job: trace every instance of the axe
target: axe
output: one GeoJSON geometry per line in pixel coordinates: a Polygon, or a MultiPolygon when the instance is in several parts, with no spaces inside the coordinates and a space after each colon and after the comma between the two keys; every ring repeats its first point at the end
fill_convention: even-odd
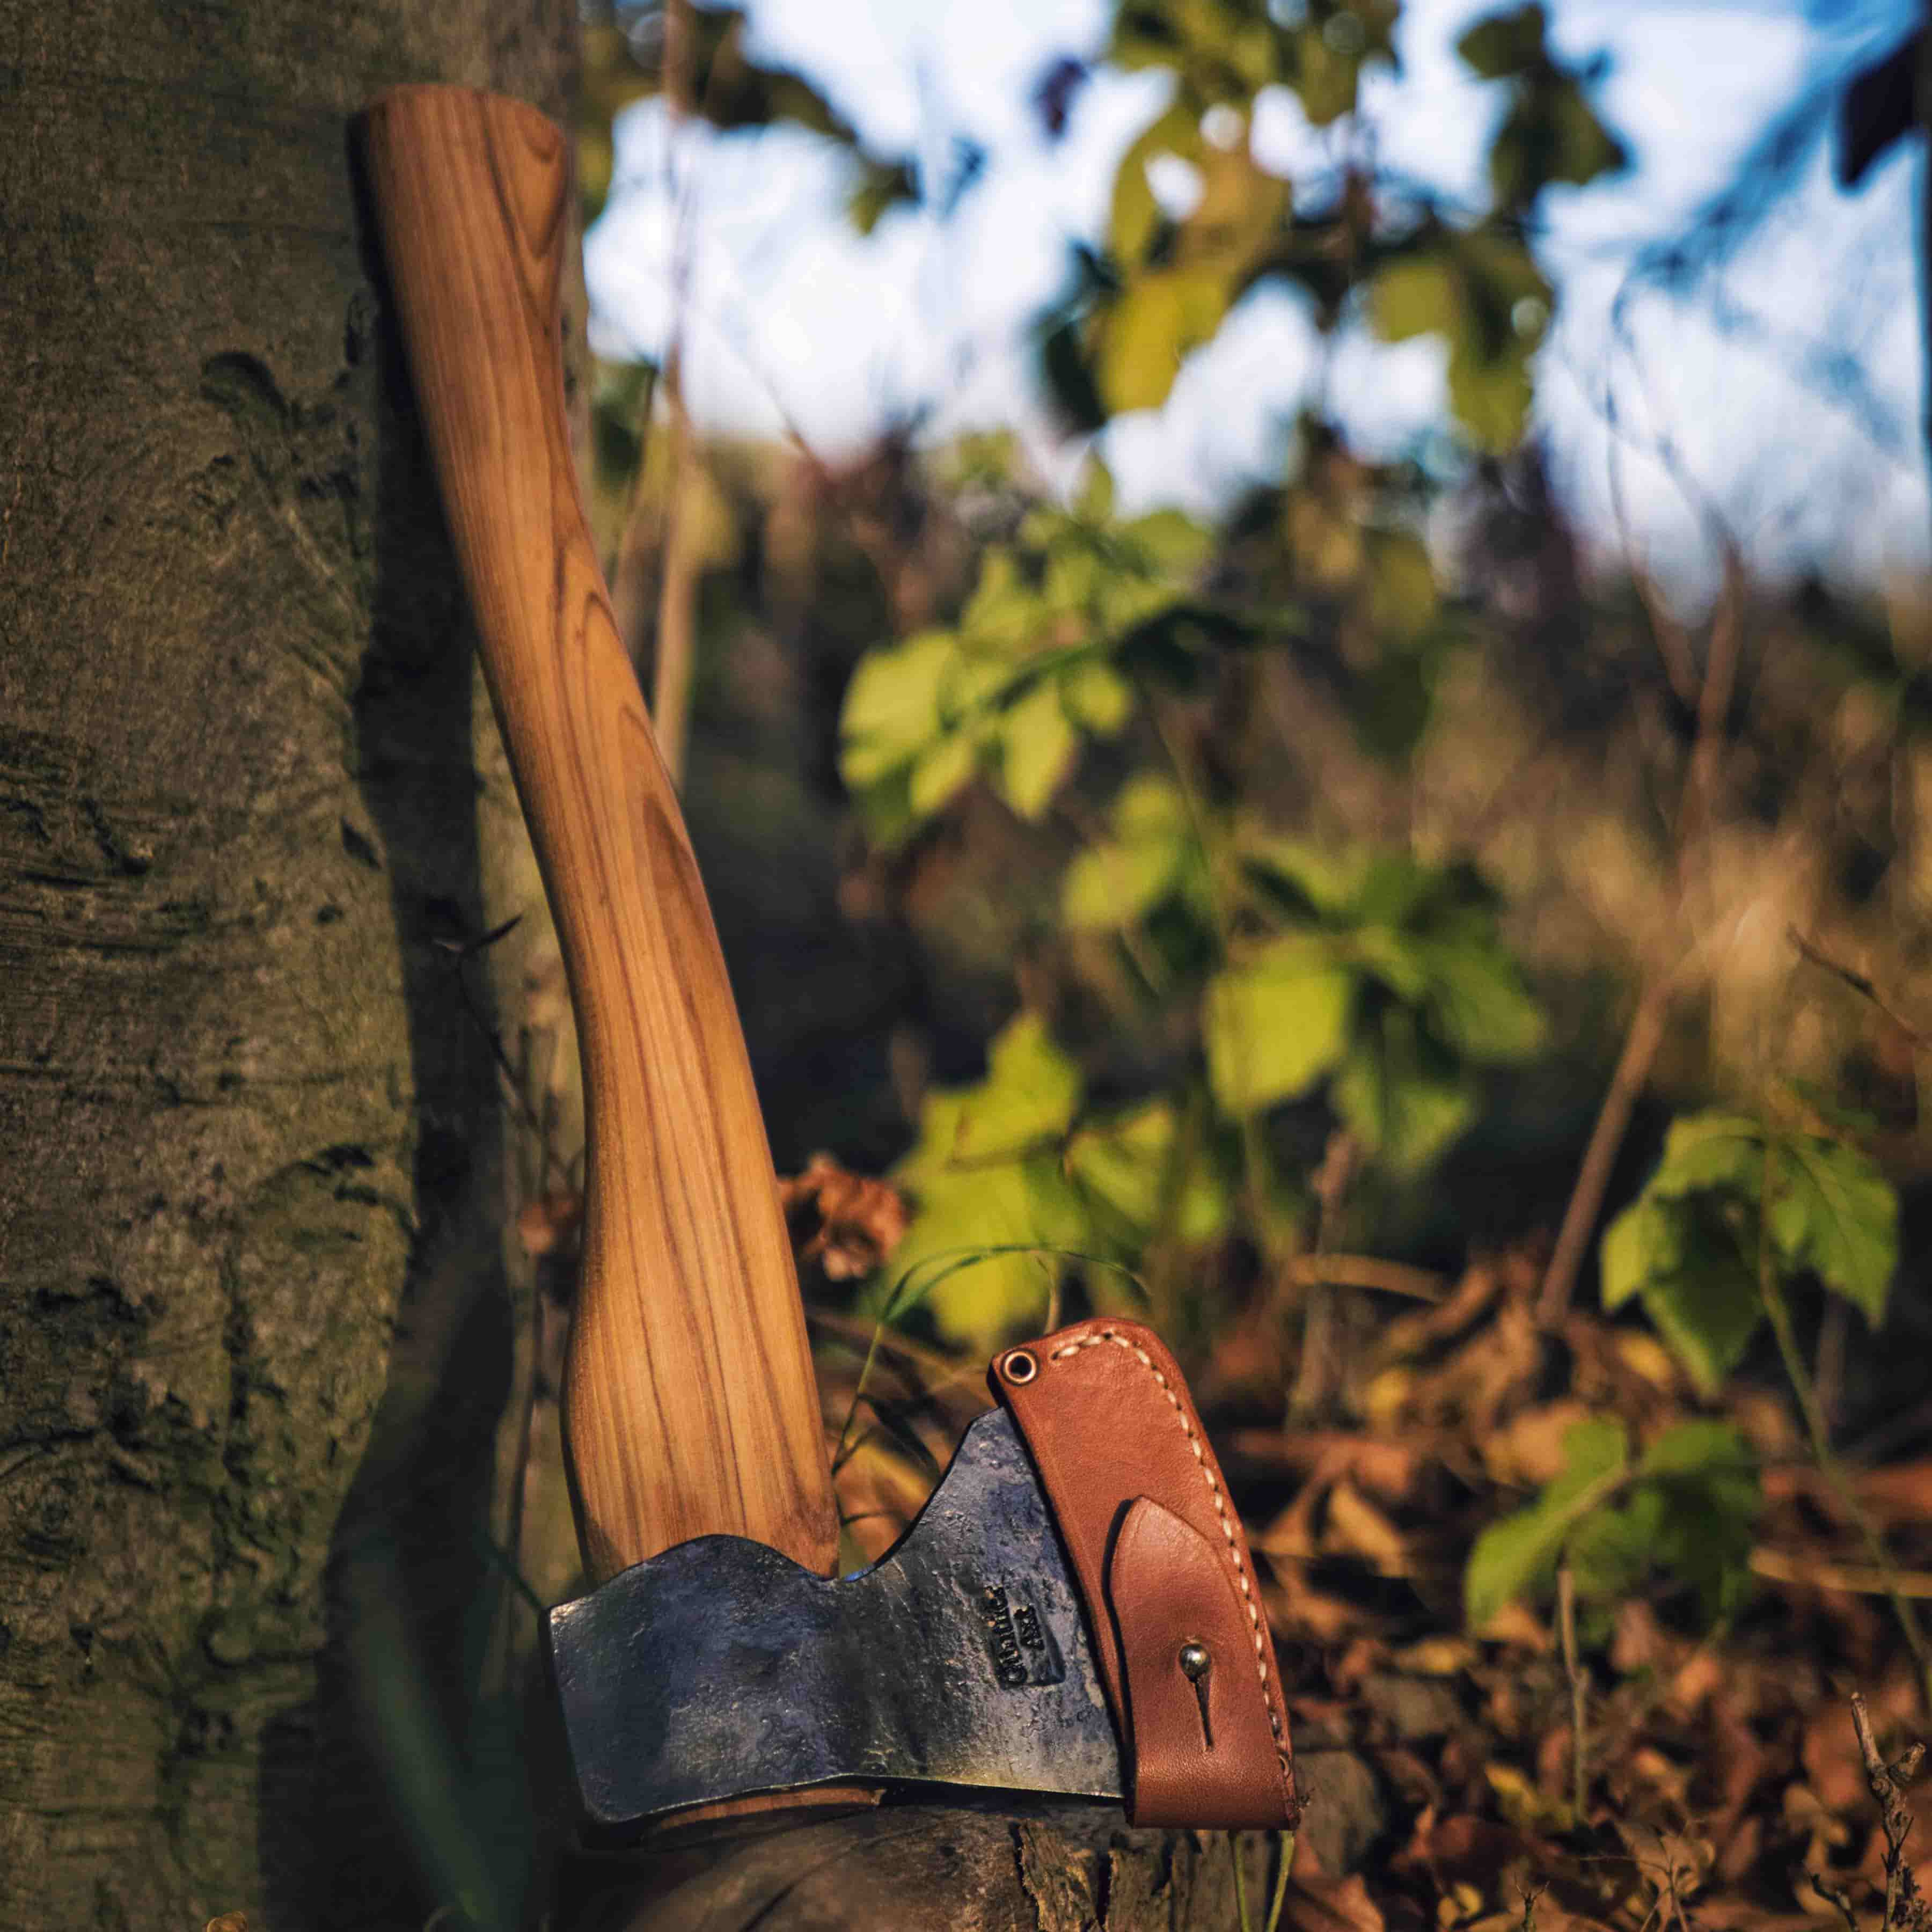
{"type": "Polygon", "coordinates": [[[1110,1318],[1082,1322],[998,1356],[989,1374],[998,1406],[971,1426],[934,1496],[896,1547],[862,1574],[832,1577],[838,1520],[802,1306],[746,1046],[692,850],[601,576],[572,463],[562,386],[560,290],[573,182],[566,135],[526,105],[458,88],[411,86],[382,96],[363,128],[374,201],[416,398],[475,617],[482,663],[553,909],[579,1027],[587,1126],[582,1273],[563,1394],[568,1475],[590,1594],[549,1612],[544,1639],[586,1824],[617,1838],[690,1808],[838,1790],[958,1786],[1121,1798],[1136,1824],[1283,1828],[1300,1816],[1286,1710],[1251,1557],[1202,1424],[1172,1356],[1144,1326],[1110,1318]]]}

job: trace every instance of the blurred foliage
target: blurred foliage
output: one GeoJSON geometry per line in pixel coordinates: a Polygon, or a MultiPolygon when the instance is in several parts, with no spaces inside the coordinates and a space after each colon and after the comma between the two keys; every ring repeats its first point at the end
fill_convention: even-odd
{"type": "Polygon", "coordinates": [[[1369,316],[1385,340],[1439,334],[1449,346],[1451,406],[1461,430],[1476,448],[1506,453],[1521,436],[1530,397],[1529,361],[1547,326],[1553,295],[1527,248],[1526,232],[1540,194],[1553,184],[1581,187],[1624,165],[1623,146],[1592,109],[1582,75],[1564,65],[1546,46],[1544,8],[1533,3],[1478,22],[1460,38],[1457,52],[1478,76],[1507,87],[1510,105],[1490,146],[1493,205],[1476,219],[1450,218],[1416,190],[1392,197],[1376,185],[1366,154],[1350,151],[1335,184],[1298,206],[1291,184],[1256,160],[1250,141],[1257,96],[1270,87],[1290,89],[1312,125],[1328,128],[1358,109],[1366,75],[1394,67],[1400,0],[1316,0],[1292,8],[1253,0],[1124,0],[1116,18],[1110,56],[1121,68],[1162,69],[1174,79],[1168,103],[1129,146],[1118,172],[1102,250],[1081,256],[1072,290],[1044,327],[1044,370],[1070,422],[1090,428],[1116,412],[1160,406],[1187,356],[1210,340],[1230,309],[1250,288],[1272,279],[1303,290],[1325,331],[1366,298],[1369,316]],[[1156,191],[1156,170],[1189,182],[1185,207],[1156,191]]]}
{"type": "MultiPolygon", "coordinates": [[[[1323,846],[1271,814],[1201,731],[1202,708],[1232,700],[1257,656],[1336,638],[1358,688],[1356,728],[1371,752],[1402,766],[1427,731],[1434,687],[1458,634],[1425,542],[1412,479],[1355,461],[1325,424],[1308,424],[1298,474],[1238,560],[1221,534],[1172,509],[1122,519],[1098,460],[1070,508],[1036,504],[978,553],[976,579],[954,619],[868,652],[844,692],[840,766],[876,844],[903,847],[982,784],[1024,821],[1066,815],[1078,831],[1057,895],[1066,962],[1106,1030],[1142,1042],[1140,1078],[1088,1108],[1078,1072],[1032,1017],[996,1046],[988,1082],[929,1102],[903,1178],[920,1199],[911,1252],[986,1233],[1111,1252],[1183,1251],[1238,1234],[1276,1259],[1313,1234],[1308,1193],[1272,1154],[1270,1120],[1283,1109],[1322,1099],[1356,1149],[1396,1181],[1413,1181],[1443,1155],[1480,1110],[1483,1069],[1521,1063],[1542,1044],[1546,1022],[1498,933],[1495,896],[1467,863],[1431,866],[1400,848],[1323,846]],[[1074,1150],[1131,1129],[1150,1204],[1128,1225],[1082,1184],[1074,1150]],[[1063,1072],[1024,1147],[1001,1138],[1021,1060],[1063,1072]],[[999,1156],[965,1154],[962,1140],[992,1133],[999,1156]],[[1181,1205],[1212,1198],[1211,1219],[1181,1205]]],[[[1066,416],[1086,428],[1164,401],[1185,356],[1210,340],[1243,293],[1271,277],[1305,289],[1325,330],[1359,309],[1384,338],[1446,338],[1451,405],[1472,448],[1504,453],[1520,440],[1531,396],[1530,361],[1553,299],[1524,242],[1524,224],[1546,185],[1586,183],[1622,161],[1576,76],[1552,56],[1536,5],[1478,23],[1459,46],[1472,69],[1511,91],[1491,150],[1495,206],[1474,221],[1381,199],[1353,160],[1328,202],[1298,210],[1289,183],[1256,162],[1249,140],[1257,95],[1286,86],[1318,127],[1352,112],[1366,71],[1394,65],[1397,0],[1273,9],[1243,0],[1126,0],[1116,16],[1108,57],[1172,76],[1168,98],[1120,161],[1102,248],[1078,254],[1076,291],[1043,324],[1044,370],[1066,416]],[[1192,185],[1184,212],[1156,183],[1179,166],[1192,185]]],[[[1020,1262],[954,1280],[928,1304],[942,1334],[988,1348],[1036,1305],[1040,1264],[1020,1262]]]]}
{"type": "Polygon", "coordinates": [[[1738,1364],[1767,1311],[1765,1298],[1790,1278],[1808,1274],[1857,1308],[1874,1331],[1882,1324],[1898,1255],[1898,1205],[1894,1188],[1866,1154],[1846,1136],[1780,1129],[1749,1118],[1708,1112],[1676,1120],[1667,1133],[1662,1158],[1639,1196],[1611,1224],[1604,1235],[1601,1262],[1603,1302],[1611,1310],[1638,1297],[1706,1394],[1714,1393],[1738,1364]]]}
{"type": "MultiPolygon", "coordinates": [[[[1652,1568],[1691,1587],[1706,1624],[1736,1610],[1750,1586],[1748,1561],[1760,1500],[1754,1456],[1736,1429],[1726,1423],[1692,1420],[1668,1427],[1633,1462],[1622,1422],[1609,1416],[1576,1423],[1564,1437],[1564,1468],[1527,1508],[1496,1520],[1475,1540],[1463,1582],[1469,1626],[1482,1629],[1510,1601],[1552,1586],[1559,1562],[1570,1565],[1579,1604],[1604,1612],[1630,1598],[1652,1568]]],[[[1607,1616],[1596,1620],[1599,1640],[1609,1632],[1607,1616]]]]}

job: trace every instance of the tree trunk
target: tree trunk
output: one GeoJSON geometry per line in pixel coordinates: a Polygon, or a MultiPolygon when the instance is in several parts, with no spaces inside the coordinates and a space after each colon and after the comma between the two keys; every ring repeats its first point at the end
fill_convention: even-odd
{"type": "MultiPolygon", "coordinates": [[[[1132,1832],[1105,1806],[902,1807],[616,1858],[539,1856],[568,1790],[538,1684],[524,1738],[502,1636],[506,1569],[487,1540],[508,1486],[530,1498],[521,1564],[546,1598],[572,1582],[554,1420],[518,1441],[535,1368],[530,1324],[505,1267],[506,1120],[488,1030],[514,1036],[524,986],[552,942],[501,748],[475,679],[463,605],[389,322],[348,133],[350,116],[393,82],[453,80],[564,109],[574,14],[568,0],[202,0],[196,7],[103,0],[68,9],[0,1],[0,1914],[16,1932],[177,1932],[239,1910],[258,1932],[414,1931],[441,1906],[579,1926],[1166,1928],[1233,1922],[1226,1839],[1132,1832]],[[516,931],[466,960],[460,950],[514,914],[516,931]]],[[[1375,1832],[1374,1783],[1357,1759],[1311,1760],[1318,1800],[1304,1838],[1338,1871],[1375,1832]]],[[[1256,1922],[1268,1846],[1248,1844],[1256,1922]]]]}
{"type": "MultiPolygon", "coordinates": [[[[439,944],[484,932],[499,903],[532,912],[501,754],[472,752],[472,674],[460,599],[386,323],[347,137],[349,118],[379,88],[404,79],[458,80],[563,106],[575,25],[569,0],[86,1],[78,7],[0,2],[0,1915],[10,1928],[187,1928],[238,1909],[259,1928],[418,1927],[437,1900],[518,1879],[490,1870],[490,1834],[455,1763],[489,1591],[476,1553],[513,1330],[498,1248],[502,1163],[492,1064],[439,944]],[[512,841],[496,860],[479,851],[478,806],[512,841]]],[[[478,988],[518,971],[534,921],[470,970],[478,988]]]]}

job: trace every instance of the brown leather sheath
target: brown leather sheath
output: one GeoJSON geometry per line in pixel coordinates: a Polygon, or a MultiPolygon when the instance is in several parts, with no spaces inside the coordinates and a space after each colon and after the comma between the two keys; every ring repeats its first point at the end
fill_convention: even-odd
{"type": "Polygon", "coordinates": [[[1130,1770],[1127,1811],[1135,1825],[1292,1829],[1300,1817],[1288,1720],[1274,1654],[1245,1536],[1178,1366],[1152,1330],[1137,1323],[1106,1317],[1077,1324],[998,1357],[988,1378],[995,1395],[1012,1415],[1033,1460],[1083,1593],[1090,1630],[1130,1770]]]}

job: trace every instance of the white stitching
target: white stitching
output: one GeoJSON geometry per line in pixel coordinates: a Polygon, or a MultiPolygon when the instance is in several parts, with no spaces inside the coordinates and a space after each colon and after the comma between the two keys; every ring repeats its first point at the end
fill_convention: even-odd
{"type": "Polygon", "coordinates": [[[1228,1552],[1252,1628],[1257,1667],[1270,1727],[1278,1748],[1282,1744],[1282,1727],[1272,1695],[1264,1651],[1265,1636],[1256,1600],[1220,1487],[1208,1466],[1202,1443],[1183,1404],[1165,1376],[1144,1350],[1117,1331],[1106,1329],[1053,1350],[1048,1359],[1055,1363],[1084,1348],[1108,1341],[1132,1353],[1154,1376],[1182,1424],[1198,1466],[1211,1494],[1228,1546],[1228,1552]]]}

